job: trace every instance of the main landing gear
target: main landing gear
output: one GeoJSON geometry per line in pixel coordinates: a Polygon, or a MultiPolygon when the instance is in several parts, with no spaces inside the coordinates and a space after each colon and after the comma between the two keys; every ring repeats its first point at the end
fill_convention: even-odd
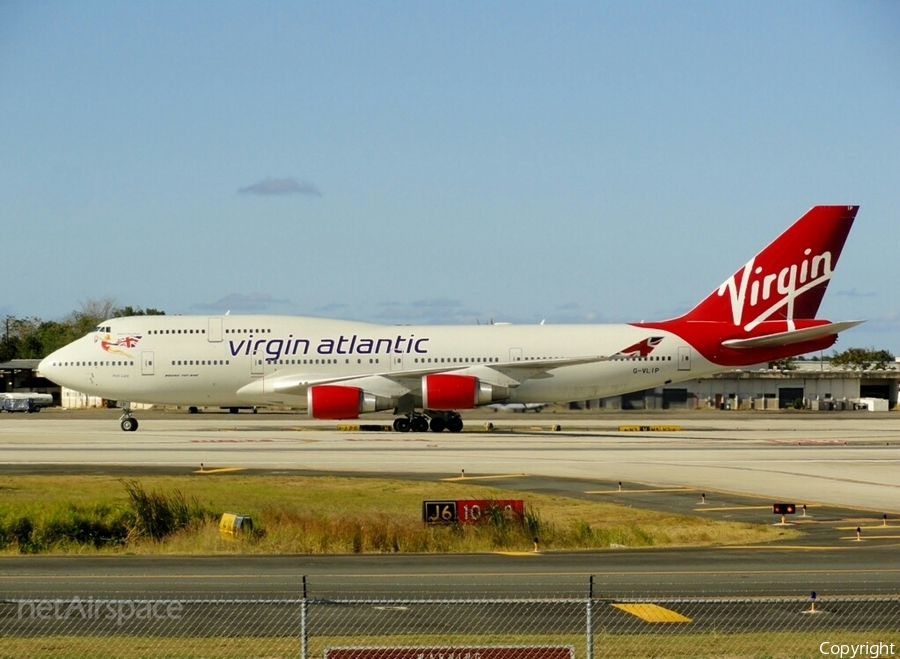
{"type": "Polygon", "coordinates": [[[463,422],[458,412],[443,412],[431,411],[428,415],[417,413],[410,413],[405,416],[396,418],[393,423],[393,429],[398,432],[411,432],[422,433],[430,430],[437,433],[443,432],[445,429],[453,433],[461,432],[463,428],[463,422]]]}
{"type": "Polygon", "coordinates": [[[123,431],[130,432],[136,431],[139,425],[138,420],[133,415],[129,404],[125,403],[122,407],[123,413],[120,419],[120,426],[123,431]]]}

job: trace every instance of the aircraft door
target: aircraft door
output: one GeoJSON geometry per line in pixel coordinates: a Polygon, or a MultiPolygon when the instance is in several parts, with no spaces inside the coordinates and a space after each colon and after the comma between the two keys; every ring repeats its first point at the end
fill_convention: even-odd
{"type": "Polygon", "coordinates": [[[142,351],[141,372],[143,376],[150,376],[154,375],[154,351],[142,351]]]}
{"type": "Polygon", "coordinates": [[[680,346],[678,349],[678,371],[691,371],[691,350],[690,346],[680,346]]]}
{"type": "Polygon", "coordinates": [[[215,343],[223,341],[223,319],[220,317],[216,318],[208,318],[208,330],[207,332],[208,342],[215,343]]]}
{"type": "Polygon", "coordinates": [[[261,353],[259,354],[251,354],[250,358],[251,360],[251,377],[259,377],[264,375],[265,361],[265,355],[261,353]]]}
{"type": "Polygon", "coordinates": [[[523,348],[509,348],[509,361],[512,362],[522,361],[523,357],[523,348]]]}
{"type": "Polygon", "coordinates": [[[390,353],[391,367],[391,371],[403,371],[403,353],[390,353]]]}

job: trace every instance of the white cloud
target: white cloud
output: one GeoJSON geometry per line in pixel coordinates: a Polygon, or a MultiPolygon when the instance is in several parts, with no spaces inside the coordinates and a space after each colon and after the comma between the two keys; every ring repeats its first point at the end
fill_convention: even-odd
{"type": "Polygon", "coordinates": [[[294,178],[269,178],[245,187],[240,188],[238,192],[242,194],[252,194],[265,196],[278,195],[300,194],[310,196],[322,197],[322,194],[315,184],[304,181],[298,181],[294,178]]]}

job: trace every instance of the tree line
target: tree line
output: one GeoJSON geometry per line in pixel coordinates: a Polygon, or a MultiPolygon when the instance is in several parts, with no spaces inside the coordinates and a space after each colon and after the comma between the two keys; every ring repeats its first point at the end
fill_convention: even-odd
{"type": "Polygon", "coordinates": [[[121,307],[112,297],[102,299],[90,299],[81,303],[79,309],[73,311],[60,320],[45,320],[35,317],[19,318],[7,315],[0,327],[2,334],[0,341],[0,363],[16,359],[41,359],[54,351],[83,336],[103,321],[115,317],[150,315],[165,315],[164,311],[152,308],[146,309],[129,305],[121,307]]]}

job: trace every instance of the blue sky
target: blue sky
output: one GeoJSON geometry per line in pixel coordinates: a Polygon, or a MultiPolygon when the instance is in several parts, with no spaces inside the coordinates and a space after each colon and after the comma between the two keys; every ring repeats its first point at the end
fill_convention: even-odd
{"type": "Polygon", "coordinates": [[[291,313],[396,323],[613,322],[667,318],[687,310],[810,207],[822,203],[862,205],[821,312],[826,318],[870,320],[838,343],[900,350],[898,277],[900,180],[900,4],[888,2],[359,3],[355,2],[283,3],[6,2],[0,3],[0,219],[5,277],[0,314],[60,318],[89,298],[115,297],[121,304],[160,308],[170,313],[291,313]]]}

